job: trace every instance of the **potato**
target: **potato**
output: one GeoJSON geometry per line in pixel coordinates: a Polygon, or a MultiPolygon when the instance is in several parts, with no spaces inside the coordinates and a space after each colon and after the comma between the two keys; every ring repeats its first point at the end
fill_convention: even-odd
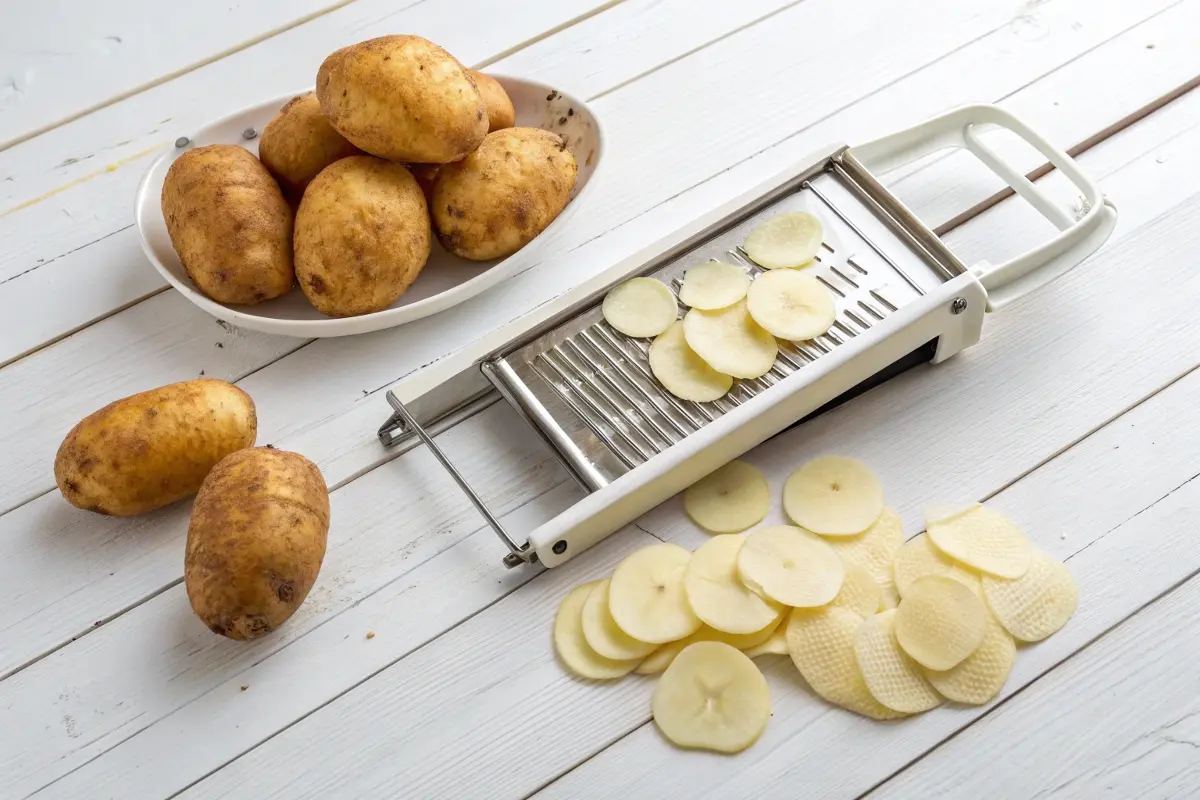
{"type": "Polygon", "coordinates": [[[426,200],[414,177],[404,166],[370,156],[353,156],[334,163],[315,178],[305,193],[296,217],[295,254],[298,280],[305,295],[320,312],[338,318],[383,310],[408,289],[426,264],[431,246],[431,232],[426,200]]]}
{"type": "Polygon", "coordinates": [[[432,192],[433,186],[436,176],[442,165],[438,164],[408,164],[408,168],[420,187],[427,201],[427,204],[432,202],[432,192]]]}
{"type": "Polygon", "coordinates": [[[54,466],[55,480],[64,498],[76,507],[108,515],[131,516],[148,512],[195,493],[213,466],[231,452],[253,446],[258,428],[253,400],[239,388],[222,380],[199,379],[160,387],[119,400],[86,417],[71,430],[58,449],[54,466]]]}
{"type": "Polygon", "coordinates": [[[484,100],[489,121],[489,132],[513,127],[515,123],[515,111],[511,100],[500,83],[493,78],[481,72],[471,71],[471,76],[474,80],[484,100]]]}
{"type": "Polygon", "coordinates": [[[189,278],[203,294],[220,303],[255,304],[285,294],[294,284],[292,244],[293,213],[276,182],[261,162],[245,149],[234,145],[209,145],[191,150],[177,158],[167,172],[161,195],[161,206],[169,236],[189,278]]]}
{"type": "Polygon", "coordinates": [[[440,241],[447,250],[461,257],[473,260],[487,260],[505,257],[517,251],[544,230],[566,206],[576,179],[577,165],[562,136],[535,128],[519,127],[500,130],[488,135],[478,149],[461,161],[443,166],[435,178],[431,216],[440,241]]]}
{"type": "Polygon", "coordinates": [[[272,631],[289,618],[303,602],[317,578],[326,549],[330,512],[328,489],[317,466],[299,454],[268,448],[253,448],[235,452],[218,463],[203,482],[194,505],[186,542],[184,576],[187,594],[193,610],[212,631],[235,640],[252,640],[272,631]]]}
{"type": "Polygon", "coordinates": [[[259,151],[261,161],[276,179],[285,193],[298,201],[307,186],[318,173],[335,160],[362,152],[334,130],[321,112],[320,105],[313,91],[291,99],[265,127],[260,138],[259,151]]]}
{"type": "Polygon", "coordinates": [[[376,38],[338,50],[325,59],[318,72],[316,90],[323,113],[337,131],[362,150],[377,156],[406,163],[445,163],[458,160],[478,147],[488,131],[488,116],[486,104],[470,74],[454,57],[433,43],[416,36],[398,35],[376,38]]]}

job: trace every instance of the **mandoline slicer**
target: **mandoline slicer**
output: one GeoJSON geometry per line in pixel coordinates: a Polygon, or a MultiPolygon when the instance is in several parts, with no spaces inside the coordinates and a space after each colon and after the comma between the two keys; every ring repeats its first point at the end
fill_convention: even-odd
{"type": "Polygon", "coordinates": [[[384,445],[428,445],[510,551],[503,560],[510,567],[537,561],[552,567],[573,557],[710,472],[822,408],[863,391],[916,363],[943,361],[978,341],[984,316],[1070,270],[1098,248],[1115,228],[1116,210],[1073,160],[1010,114],[994,106],[967,106],[858,147],[836,147],[803,161],[473,345],[402,380],[386,394],[395,412],[378,433],[384,445]],[[655,276],[677,291],[687,266],[709,259],[725,260],[758,272],[739,247],[748,232],[759,222],[783,211],[806,209],[821,217],[826,238],[813,273],[834,295],[838,314],[832,330],[816,339],[782,346],[773,370],[761,379],[737,381],[726,398],[706,404],[675,399],[652,378],[647,363],[648,342],[625,337],[603,323],[599,305],[609,289],[633,276],[655,276]],[[945,148],[967,148],[1059,229],[1053,239],[1004,264],[964,266],[943,242],[877,180],[875,176],[945,148]],[[432,440],[432,436],[503,398],[513,407],[588,494],[585,498],[529,533],[524,543],[506,530],[432,440]],[[1079,219],[1061,208],[980,139],[981,128],[999,124],[1024,138],[1077,186],[1085,202],[1079,219]]]}

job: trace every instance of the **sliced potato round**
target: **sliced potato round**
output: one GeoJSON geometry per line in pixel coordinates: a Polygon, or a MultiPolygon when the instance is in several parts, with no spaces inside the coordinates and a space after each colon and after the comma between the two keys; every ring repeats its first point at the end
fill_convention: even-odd
{"type": "Polygon", "coordinates": [[[715,370],[689,347],[686,341],[683,322],[676,322],[654,340],[649,349],[648,363],[654,376],[668,392],[681,399],[696,402],[711,402],[725,395],[732,386],[732,378],[715,370]]]}
{"type": "Polygon", "coordinates": [[[720,642],[697,642],[685,648],[666,670],[656,687],[652,699],[652,712],[655,723],[666,737],[680,747],[711,750],[726,753],[740,752],[755,742],[764,730],[770,716],[770,698],[766,680],[752,660],[737,649],[720,642]]]}
{"type": "Polygon", "coordinates": [[[717,630],[705,624],[699,630],[683,639],[663,644],[646,658],[634,671],[638,674],[657,674],[666,669],[677,655],[686,647],[696,642],[705,641],[715,641],[722,642],[740,650],[746,650],[760,645],[769,640],[782,627],[783,614],[776,621],[762,630],[747,634],[732,634],[717,630]]]}
{"type": "Polygon", "coordinates": [[[813,276],[792,270],[779,270],[761,274],[750,286],[747,296],[747,307],[750,315],[760,326],[778,338],[794,341],[811,339],[828,331],[835,321],[836,309],[831,292],[813,276]]]}
{"type": "Polygon", "coordinates": [[[1043,640],[1060,629],[1075,612],[1078,602],[1078,585],[1063,563],[1048,553],[1034,549],[1030,568],[1020,578],[1008,580],[987,575],[983,577],[983,592],[988,605],[999,621],[1012,636],[1024,642],[1035,642],[1043,640]]]}
{"type": "Polygon", "coordinates": [[[770,507],[770,492],[768,484],[761,471],[747,462],[734,460],[701,479],[683,492],[683,504],[686,514],[699,526],[712,533],[735,533],[743,531],[762,521],[770,507]]]}
{"type": "Polygon", "coordinates": [[[871,617],[879,610],[882,600],[882,587],[864,568],[857,564],[845,564],[845,578],[839,591],[830,604],[854,611],[865,619],[871,617]]]}
{"type": "Polygon", "coordinates": [[[872,471],[861,461],[843,456],[824,455],[813,459],[794,471],[786,480],[783,491],[783,508],[788,517],[800,527],[824,536],[849,536],[863,533],[875,523],[883,512],[884,502],[882,485],[872,471]]]}
{"type": "Polygon", "coordinates": [[[978,596],[982,597],[982,588],[979,574],[945,555],[932,545],[927,534],[921,534],[906,542],[897,552],[893,561],[892,568],[895,586],[900,597],[904,597],[915,580],[928,575],[937,575],[954,579],[971,589],[978,596]]]}
{"type": "Polygon", "coordinates": [[[743,247],[748,257],[764,269],[797,268],[810,261],[818,254],[823,238],[823,231],[820,219],[809,212],[799,211],[779,215],[759,225],[748,235],[743,247]]]}
{"type": "Polygon", "coordinates": [[[1001,513],[981,505],[975,505],[961,513],[936,520],[928,525],[927,530],[931,543],[946,555],[982,572],[1003,578],[1019,578],[1029,569],[1032,558],[1032,548],[1022,531],[1001,513]]]}
{"type": "Polygon", "coordinates": [[[712,261],[687,268],[679,293],[680,302],[689,307],[707,310],[715,310],[727,307],[743,299],[750,287],[750,279],[746,271],[736,265],[715,261],[712,261]]]}
{"type": "Polygon", "coordinates": [[[880,583],[889,583],[893,581],[893,560],[905,541],[901,519],[895,511],[885,508],[877,520],[863,533],[850,536],[831,536],[826,540],[847,564],[856,564],[862,566],[880,583]]]}
{"type": "Polygon", "coordinates": [[[885,706],[872,696],[859,668],[855,652],[855,637],[864,620],[858,615],[846,608],[827,606],[813,609],[794,609],[789,618],[786,631],[789,654],[802,676],[817,695],[834,704],[876,720],[896,719],[904,715],[885,706]]]}
{"type": "Polygon", "coordinates": [[[956,666],[946,671],[925,670],[925,676],[937,691],[947,699],[964,704],[984,705],[998,695],[1007,680],[1015,659],[1016,647],[1013,638],[990,614],[987,620],[987,631],[980,646],[969,656],[956,666]]]}
{"type": "Polygon", "coordinates": [[[707,541],[693,553],[687,567],[684,582],[688,601],[695,614],[706,624],[720,631],[737,634],[751,633],[761,630],[779,619],[785,609],[772,599],[762,597],[739,579],[739,551],[751,540],[735,535],[718,535],[707,541]]]}
{"type": "Polygon", "coordinates": [[[987,610],[981,600],[967,587],[954,579],[941,576],[925,576],[915,581],[909,588],[896,611],[894,627],[896,638],[905,652],[924,667],[935,670],[949,670],[963,661],[979,647],[986,632],[987,610]]]}
{"type": "Polygon", "coordinates": [[[667,330],[677,320],[678,310],[674,296],[665,284],[653,278],[637,277],[623,283],[609,291],[602,304],[602,316],[614,329],[628,336],[640,338],[655,337],[667,330]]]}
{"type": "Polygon", "coordinates": [[[685,637],[696,631],[702,623],[690,607],[684,586],[684,577],[693,554],[678,545],[663,543],[644,547],[627,556],[615,569],[609,584],[609,609],[618,627],[632,638],[649,643],[664,643],[685,637]]]}
{"type": "Polygon", "coordinates": [[[736,579],[754,592],[779,604],[795,607],[812,607],[824,605],[835,598],[842,586],[845,574],[843,562],[826,542],[812,533],[792,526],[772,526],[755,531],[747,536],[737,555],[736,579]]]}
{"type": "Polygon", "coordinates": [[[684,316],[683,325],[687,343],[693,351],[718,372],[742,379],[759,378],[773,367],[778,351],[776,339],[752,319],[744,300],[722,309],[711,311],[693,308],[684,316]]]}
{"type": "Polygon", "coordinates": [[[617,660],[642,659],[658,647],[656,643],[648,643],[637,640],[627,634],[618,627],[609,610],[609,578],[598,582],[589,595],[582,610],[582,623],[584,635],[587,642],[598,654],[606,658],[617,660]]]}
{"type": "Polygon", "coordinates": [[[898,608],[901,598],[894,581],[885,581],[880,584],[881,591],[880,600],[879,611],[884,611],[891,609],[898,608]]]}
{"type": "Polygon", "coordinates": [[[754,658],[763,655],[789,655],[786,636],[787,625],[783,624],[778,624],[767,640],[753,646],[741,648],[749,657],[754,658]]]}
{"type": "Polygon", "coordinates": [[[562,662],[573,674],[586,679],[615,679],[629,673],[640,663],[640,659],[616,660],[606,658],[593,651],[583,634],[582,619],[583,608],[589,595],[600,582],[595,581],[575,587],[563,600],[556,615],[553,633],[555,648],[562,662]]]}
{"type": "Polygon", "coordinates": [[[857,631],[855,639],[855,653],[858,665],[869,691],[876,700],[894,711],[910,714],[920,713],[936,707],[942,703],[942,697],[923,675],[921,667],[900,648],[893,631],[896,609],[870,616],[857,631]]]}

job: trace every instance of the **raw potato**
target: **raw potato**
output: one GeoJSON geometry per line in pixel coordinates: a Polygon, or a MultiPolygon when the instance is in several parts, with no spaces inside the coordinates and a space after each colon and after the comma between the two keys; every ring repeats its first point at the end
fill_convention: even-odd
{"type": "Polygon", "coordinates": [[[602,304],[602,313],[606,322],[620,333],[636,338],[656,337],[663,333],[677,320],[678,312],[676,301],[669,288],[659,280],[645,277],[637,277],[624,282],[608,292],[602,304]]]}
{"type": "Polygon", "coordinates": [[[577,586],[564,598],[556,614],[553,633],[555,649],[564,665],[576,676],[587,679],[602,680],[619,678],[631,672],[639,663],[639,659],[624,661],[613,660],[601,656],[592,649],[585,638],[582,625],[583,608],[590,594],[600,582],[595,581],[577,586]]]}
{"type": "Polygon", "coordinates": [[[83,419],[70,431],[58,449],[54,465],[55,482],[66,501],[79,508],[113,516],[132,516],[154,510],[197,492],[211,469],[229,453],[254,445],[257,429],[256,409],[250,397],[238,387],[220,380],[204,378],[160,387],[113,402],[83,419]]]}
{"type": "Polygon", "coordinates": [[[842,456],[826,455],[815,458],[799,468],[788,477],[783,490],[783,508],[788,517],[798,525],[812,532],[826,536],[848,536],[863,533],[879,519],[884,507],[883,489],[878,479],[870,469],[860,461],[842,456]]]}
{"type": "Polygon", "coordinates": [[[750,316],[763,328],[778,338],[794,341],[808,340],[827,332],[835,321],[836,310],[832,294],[820,281],[810,275],[790,270],[779,270],[761,274],[750,287],[747,296],[747,305],[750,316]]]}
{"type": "Polygon", "coordinates": [[[771,639],[785,626],[781,624],[784,618],[782,614],[773,623],[762,630],[747,634],[730,634],[705,625],[692,634],[680,640],[665,643],[652,653],[635,669],[635,673],[643,675],[657,674],[665,670],[682,650],[695,642],[710,641],[721,642],[740,650],[746,650],[760,646],[771,639]]]}
{"type": "Polygon", "coordinates": [[[582,628],[586,641],[597,654],[606,658],[618,660],[642,659],[655,650],[659,645],[639,641],[631,637],[618,627],[609,610],[609,578],[596,583],[586,600],[582,612],[582,628]]]}
{"type": "Polygon", "coordinates": [[[469,71],[485,103],[489,125],[488,132],[514,127],[515,122],[515,112],[513,103],[500,83],[493,78],[481,72],[475,71],[469,71]]]}
{"type": "Polygon", "coordinates": [[[762,655],[789,655],[787,644],[786,632],[787,628],[786,624],[780,624],[766,641],[750,647],[742,648],[748,657],[755,658],[762,655]]]}
{"type": "Polygon", "coordinates": [[[679,293],[680,302],[689,307],[707,310],[718,310],[734,304],[746,297],[751,284],[750,279],[745,270],[735,265],[715,261],[711,261],[688,268],[684,276],[679,293]]]}
{"type": "Polygon", "coordinates": [[[436,177],[442,166],[441,164],[408,164],[408,169],[418,184],[427,202],[428,207],[432,208],[433,188],[436,177]]]}
{"type": "Polygon", "coordinates": [[[697,525],[711,533],[736,533],[746,530],[762,521],[770,507],[770,491],[765,477],[755,466],[735,459],[701,479],[683,492],[683,504],[685,512],[697,525]]]}
{"type": "Polygon", "coordinates": [[[426,202],[418,185],[406,167],[369,156],[353,156],[339,160],[321,172],[304,193],[296,218],[295,245],[296,274],[303,292],[318,312],[335,317],[360,315],[384,310],[407,291],[425,266],[430,252],[431,240],[426,202]]]}
{"type": "Polygon", "coordinates": [[[772,369],[778,352],[778,346],[773,336],[751,319],[744,300],[723,309],[711,311],[693,308],[685,316],[683,321],[685,337],[689,346],[716,371],[738,378],[751,379],[760,377],[772,369]]]}
{"type": "Polygon", "coordinates": [[[681,747],[703,749],[727,753],[741,752],[755,742],[764,730],[770,716],[770,699],[766,680],[750,659],[739,650],[719,642],[698,642],[685,649],[666,670],[655,689],[652,700],[652,711],[655,722],[666,738],[681,747]]]}
{"type": "Polygon", "coordinates": [[[912,583],[923,576],[934,575],[946,577],[956,580],[966,586],[978,596],[982,598],[982,588],[978,574],[945,555],[932,545],[927,534],[920,534],[904,544],[897,552],[892,565],[895,585],[900,597],[906,596],[912,583]]]}
{"type": "Polygon", "coordinates": [[[860,565],[851,563],[845,565],[845,578],[839,591],[830,603],[830,605],[846,608],[853,611],[866,619],[874,615],[880,608],[883,598],[881,585],[860,565]]]}
{"type": "Polygon", "coordinates": [[[780,604],[795,607],[811,607],[823,605],[833,600],[841,589],[845,573],[843,562],[826,542],[813,534],[791,526],[772,526],[755,531],[746,537],[737,557],[737,575],[741,582],[755,592],[780,604]]]}
{"type": "Polygon", "coordinates": [[[253,305],[285,294],[295,282],[292,251],[293,213],[275,180],[259,160],[237,145],[210,145],[189,150],[176,159],[167,172],[161,194],[161,208],[171,242],[190,280],[202,294],[220,303],[253,305]]]}
{"type": "Polygon", "coordinates": [[[964,704],[983,705],[997,696],[1007,680],[1015,659],[1016,647],[1013,639],[996,620],[989,615],[987,621],[987,631],[980,646],[961,663],[947,671],[925,670],[925,676],[937,691],[947,699],[964,704]]]}
{"type": "Polygon", "coordinates": [[[251,640],[273,631],[289,618],[303,602],[317,578],[326,549],[330,517],[329,494],[319,468],[299,454],[271,448],[240,449],[221,460],[206,477],[194,503],[186,541],[184,575],[188,598],[195,613],[212,631],[235,640],[251,640]]]}
{"type": "Polygon", "coordinates": [[[264,128],[259,143],[259,158],[278,182],[285,195],[298,202],[307,186],[323,169],[341,158],[362,153],[359,149],[350,143],[332,127],[322,113],[315,92],[310,92],[291,99],[264,128]]]}
{"type": "Polygon", "coordinates": [[[898,608],[901,601],[901,597],[897,589],[896,584],[892,581],[887,581],[880,584],[881,591],[879,611],[885,611],[891,609],[898,608]]]}
{"type": "MultiPolygon", "coordinates": [[[[737,634],[746,634],[761,630],[779,620],[784,610],[779,603],[759,595],[739,578],[739,550],[751,541],[735,535],[719,535],[709,540],[693,553],[687,567],[684,582],[688,601],[695,614],[706,624],[720,631],[737,634]]],[[[831,554],[839,569],[842,564],[831,554]]]]}
{"type": "Polygon", "coordinates": [[[644,642],[663,643],[683,638],[698,630],[702,623],[692,610],[685,592],[684,579],[692,553],[677,545],[665,543],[644,547],[627,556],[615,569],[609,585],[609,608],[619,628],[633,638],[644,642]]]}
{"type": "Polygon", "coordinates": [[[896,610],[891,610],[869,617],[858,630],[855,639],[855,653],[858,665],[868,688],[874,698],[892,710],[908,714],[920,713],[936,707],[942,703],[942,698],[925,677],[919,665],[900,648],[893,631],[896,610]]]}
{"type": "Polygon", "coordinates": [[[893,560],[905,542],[901,518],[895,511],[885,508],[879,518],[863,533],[851,536],[831,536],[826,540],[847,564],[856,564],[864,568],[882,585],[893,581],[893,560]]]}
{"type": "Polygon", "coordinates": [[[337,50],[323,61],[317,74],[316,91],[323,113],[335,129],[364,152],[394,161],[416,163],[448,163],[462,158],[479,147],[489,128],[488,108],[472,76],[454,57],[433,43],[416,36],[396,35],[376,38],[337,50]]]}
{"type": "Polygon", "coordinates": [[[684,331],[684,324],[677,321],[653,341],[649,350],[648,361],[652,373],[668,392],[681,399],[694,402],[711,402],[724,396],[732,386],[732,378],[713,369],[688,346],[684,331]]]}
{"type": "Polygon", "coordinates": [[[981,600],[964,585],[950,578],[939,576],[925,576],[912,583],[896,611],[895,626],[896,638],[905,652],[924,667],[934,670],[949,670],[971,655],[980,646],[987,629],[987,611],[981,600]]]}
{"type": "Polygon", "coordinates": [[[566,206],[575,183],[578,169],[575,159],[562,136],[535,128],[515,127],[488,134],[480,146],[460,161],[447,164],[439,170],[434,184],[431,214],[439,240],[446,250],[465,259],[481,261],[507,257],[531,241],[550,225],[566,206]]]}
{"type": "Polygon", "coordinates": [[[744,249],[749,258],[765,269],[795,268],[803,266],[816,256],[822,244],[823,232],[820,220],[811,213],[800,211],[780,215],[757,226],[749,235],[744,244],[744,249]]]}
{"type": "Polygon", "coordinates": [[[1022,531],[999,512],[977,504],[962,513],[930,523],[926,530],[932,544],[945,554],[969,566],[997,577],[1013,579],[1021,577],[1029,569],[1032,558],[1032,549],[1022,531]]]}
{"type": "Polygon", "coordinates": [[[991,611],[1012,636],[1024,642],[1038,642],[1059,630],[1073,614],[1078,604],[1078,585],[1063,563],[1046,552],[1034,549],[1031,566],[1019,579],[1007,580],[985,575],[983,579],[983,592],[991,611]]]}

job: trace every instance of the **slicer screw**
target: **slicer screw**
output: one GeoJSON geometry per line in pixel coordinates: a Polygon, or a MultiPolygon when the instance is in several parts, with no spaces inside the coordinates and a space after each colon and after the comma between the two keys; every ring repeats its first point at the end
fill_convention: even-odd
{"type": "Polygon", "coordinates": [[[966,299],[961,297],[953,299],[950,309],[951,313],[955,315],[960,314],[967,309],[968,303],[966,299]]]}
{"type": "Polygon", "coordinates": [[[245,129],[242,133],[242,137],[246,140],[253,140],[258,136],[258,132],[252,127],[245,129]]]}
{"type": "Polygon", "coordinates": [[[183,136],[178,138],[175,142],[175,148],[182,148],[188,146],[190,143],[190,138],[183,136]]]}

